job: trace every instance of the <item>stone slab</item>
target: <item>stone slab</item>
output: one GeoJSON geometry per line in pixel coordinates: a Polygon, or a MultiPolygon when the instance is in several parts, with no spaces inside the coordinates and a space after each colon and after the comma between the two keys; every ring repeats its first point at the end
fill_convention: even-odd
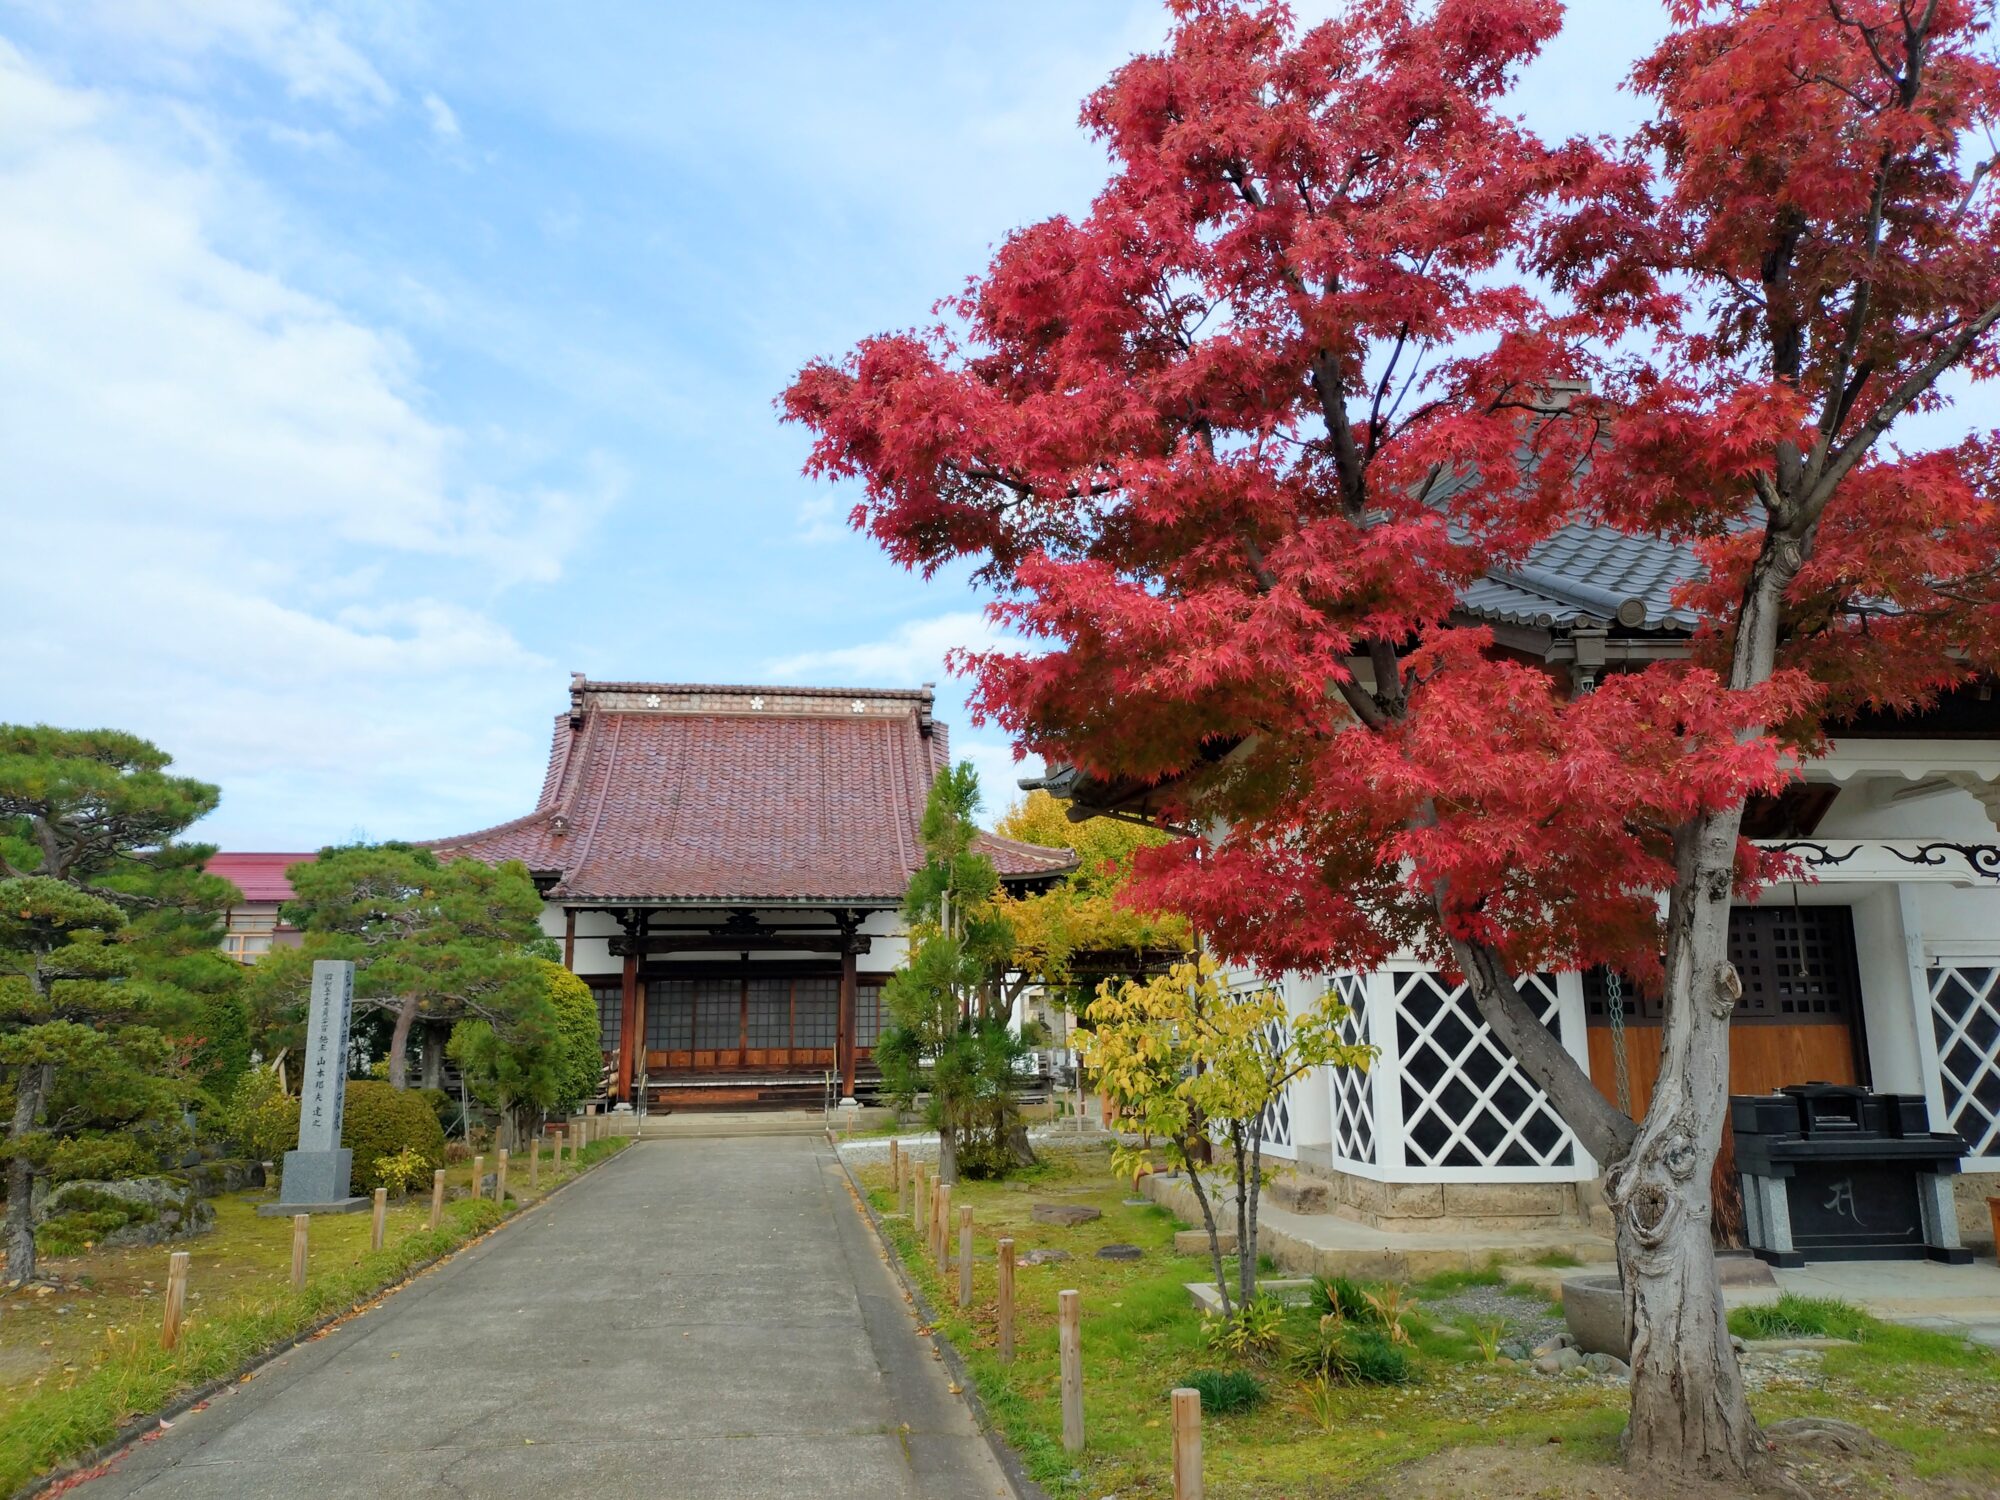
{"type": "Polygon", "coordinates": [[[1127,1244],[1108,1244],[1097,1248],[1096,1258],[1111,1261],[1130,1262],[1142,1260],[1145,1253],[1139,1246],[1127,1244]]]}
{"type": "MultiPolygon", "coordinates": [[[[1208,1256],[1211,1252],[1209,1236],[1205,1229],[1196,1228],[1177,1231],[1174,1237],[1174,1249],[1177,1254],[1186,1255],[1208,1256]]],[[[1235,1230],[1219,1230],[1217,1236],[1220,1251],[1224,1256],[1236,1254],[1238,1246],[1238,1236],[1235,1230]]]]}
{"type": "Polygon", "coordinates": [[[351,1149],[340,1148],[329,1150],[293,1150],[285,1153],[279,1201],[287,1206],[342,1201],[349,1196],[352,1162],[351,1149]]]}
{"type": "Polygon", "coordinates": [[[341,1214],[362,1212],[372,1208],[372,1198],[355,1196],[318,1202],[287,1203],[283,1202],[260,1204],[255,1211],[263,1217],[289,1217],[299,1214],[341,1214]]]}
{"type": "Polygon", "coordinates": [[[1101,1211],[1097,1208],[1079,1204],[1035,1203],[1031,1208],[1031,1218],[1034,1222],[1059,1227],[1075,1227],[1100,1219],[1101,1211]]]}

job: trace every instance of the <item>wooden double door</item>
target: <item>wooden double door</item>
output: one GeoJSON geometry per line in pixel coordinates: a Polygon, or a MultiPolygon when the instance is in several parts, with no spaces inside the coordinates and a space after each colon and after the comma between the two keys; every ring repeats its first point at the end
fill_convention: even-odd
{"type": "MultiPolygon", "coordinates": [[[[1862,1006],[1851,909],[1845,906],[1773,906],[1734,908],[1728,949],[1745,991],[1732,1020],[1730,1040],[1730,1089],[1733,1094],[1766,1094],[1788,1085],[1812,1082],[1863,1084],[1868,1082],[1862,1006]]],[[[1623,980],[1618,986],[1623,1016],[1625,1064],[1633,1116],[1643,1116],[1659,1076],[1662,1014],[1659,997],[1623,980]]],[[[1602,970],[1584,976],[1591,1079],[1604,1095],[1617,1103],[1617,1035],[1611,1023],[1613,985],[1602,970]]],[[[1727,1126],[1714,1180],[1717,1237],[1722,1243],[1741,1244],[1741,1205],[1731,1137],[1727,1126]]]]}

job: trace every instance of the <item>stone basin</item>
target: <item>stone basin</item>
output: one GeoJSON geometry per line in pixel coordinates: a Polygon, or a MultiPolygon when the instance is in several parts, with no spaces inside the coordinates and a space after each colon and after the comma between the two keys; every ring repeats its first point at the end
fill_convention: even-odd
{"type": "Polygon", "coordinates": [[[1622,1284],[1616,1274],[1568,1278],[1563,1281],[1561,1298],[1566,1324],[1578,1347],[1586,1353],[1603,1353],[1629,1361],[1630,1345],[1625,1323],[1622,1284]]]}

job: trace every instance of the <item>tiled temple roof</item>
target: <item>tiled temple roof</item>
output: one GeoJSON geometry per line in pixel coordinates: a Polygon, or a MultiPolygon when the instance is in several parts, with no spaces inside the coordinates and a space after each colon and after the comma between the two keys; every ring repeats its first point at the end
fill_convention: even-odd
{"type": "MultiPolygon", "coordinates": [[[[620,902],[843,902],[882,906],[898,902],[922,856],[919,827],[933,777],[947,759],[946,728],[933,719],[931,691],[590,682],[580,677],[572,682],[570,711],[559,717],[542,794],[533,813],[484,830],[430,843],[441,856],[523,860],[537,876],[553,879],[552,900],[620,902]]],[[[981,846],[1006,880],[1026,881],[1063,874],[1076,863],[1072,853],[984,834],[981,846]]]]}

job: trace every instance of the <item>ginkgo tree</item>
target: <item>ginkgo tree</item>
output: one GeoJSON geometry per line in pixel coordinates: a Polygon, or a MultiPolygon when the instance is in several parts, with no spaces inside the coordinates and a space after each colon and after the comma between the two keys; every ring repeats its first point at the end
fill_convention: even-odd
{"type": "MultiPolygon", "coordinates": [[[[1293,1083],[1319,1066],[1366,1068],[1375,1049],[1342,1039],[1341,1030],[1351,1011],[1330,988],[1302,1011],[1293,1014],[1279,990],[1262,984],[1233,989],[1214,959],[1203,955],[1146,981],[1106,982],[1088,1008],[1080,1050],[1099,1088],[1119,1105],[1146,1140],[1159,1139],[1173,1168],[1184,1173],[1200,1208],[1225,1321],[1254,1297],[1258,1260],[1258,1212],[1264,1180],[1263,1145],[1273,1112],[1293,1083]],[[1232,1306],[1214,1203],[1204,1177],[1213,1140],[1226,1144],[1225,1179],[1235,1187],[1238,1298],[1232,1306]]],[[[1117,1147],[1114,1164],[1136,1172],[1150,1166],[1150,1146],[1117,1147]]]]}
{"type": "Polygon", "coordinates": [[[1131,901],[1187,913],[1219,954],[1271,972],[1374,968],[1401,951],[1463,979],[1476,1010],[1604,1168],[1634,1344],[1627,1460],[1638,1467],[1740,1478],[1763,1451],[1728,1335],[1710,1244],[1710,1173],[1726,1120],[1729,1020],[1741,987],[1726,952],[1730,906],[1789,870],[1739,837],[1746,800],[1782,789],[1847,713],[1920,710],[2000,665],[2000,447],[1989,421],[1938,434],[1952,393],[2000,374],[2000,230],[1992,142],[2000,100],[1987,8],[1968,0],[1670,0],[1670,33],[1630,76],[1649,115],[1625,141],[1540,142],[1511,111],[1513,79],[1562,24],[1558,0],[1358,0],[1305,29],[1281,5],[1178,0],[1167,46],[1126,63],[1083,109],[1113,168],[1090,210],[1018,230],[930,328],[876,337],[797,376],[784,410],[813,431],[812,472],[862,483],[854,517],[902,564],[928,571],[968,561],[1002,621],[1037,649],[970,656],[975,705],[1031,750],[1103,782],[1149,788],[1162,820],[1206,835],[1140,854],[1131,901]],[[1692,655],[1632,664],[1578,695],[1458,612],[1462,591],[1574,523],[1665,540],[1699,558],[1682,602],[1701,619],[1692,655]],[[1607,1101],[1517,991],[1520,975],[1598,963],[1657,980],[1664,1004],[1659,1082],[1639,1123],[1607,1101]]]}

